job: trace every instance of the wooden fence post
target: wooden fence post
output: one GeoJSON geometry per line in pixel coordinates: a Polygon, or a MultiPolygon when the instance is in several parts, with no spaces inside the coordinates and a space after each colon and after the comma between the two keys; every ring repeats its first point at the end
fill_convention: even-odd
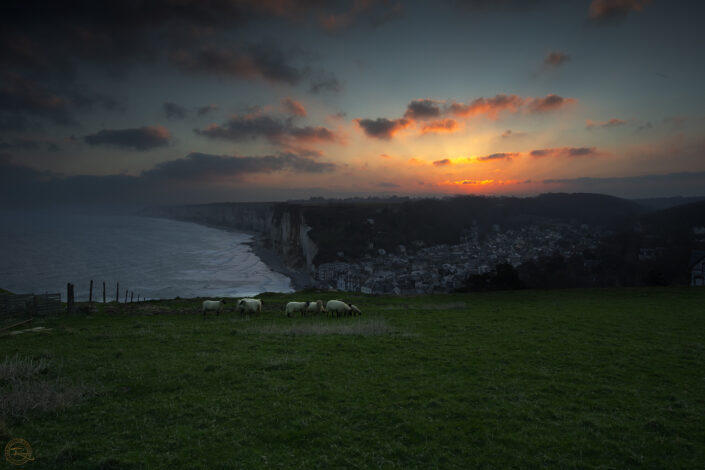
{"type": "Polygon", "coordinates": [[[125,298],[124,302],[126,305],[128,296],[128,292],[126,289],[125,291],[125,298]]]}
{"type": "Polygon", "coordinates": [[[116,294],[115,299],[116,303],[119,303],[119,281],[117,284],[116,290],[116,294]]]}
{"type": "Polygon", "coordinates": [[[105,281],[103,281],[103,304],[107,303],[106,302],[106,294],[105,285],[105,281]]]}
{"type": "Polygon", "coordinates": [[[131,292],[130,299],[130,303],[134,302],[133,301],[134,296],[134,292],[132,290],[131,292]]]}
{"type": "Polygon", "coordinates": [[[93,280],[90,280],[89,295],[89,304],[92,303],[92,298],[93,284],[93,280]]]}
{"type": "Polygon", "coordinates": [[[74,309],[74,295],[73,284],[69,283],[67,283],[67,311],[68,313],[72,313],[74,309]]]}

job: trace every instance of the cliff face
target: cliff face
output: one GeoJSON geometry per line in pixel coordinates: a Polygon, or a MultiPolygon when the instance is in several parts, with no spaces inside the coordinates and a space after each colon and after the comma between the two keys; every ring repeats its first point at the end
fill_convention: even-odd
{"type": "Polygon", "coordinates": [[[313,273],[315,269],[313,262],[318,250],[315,244],[309,236],[310,227],[305,222],[303,212],[299,206],[283,203],[219,203],[215,204],[174,206],[160,208],[151,215],[258,233],[263,237],[267,246],[281,255],[286,265],[292,268],[313,273]]]}

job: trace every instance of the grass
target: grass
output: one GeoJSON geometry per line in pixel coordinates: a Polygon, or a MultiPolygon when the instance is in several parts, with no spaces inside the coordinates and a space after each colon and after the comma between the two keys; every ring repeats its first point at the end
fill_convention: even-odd
{"type": "Polygon", "coordinates": [[[58,368],[44,356],[36,359],[15,355],[5,357],[0,364],[0,418],[24,418],[29,414],[36,411],[54,411],[71,405],[80,401],[90,393],[89,389],[81,385],[74,385],[68,379],[57,374],[58,368]]]}
{"type": "Polygon", "coordinates": [[[94,392],[62,407],[3,416],[6,436],[27,438],[35,452],[34,468],[417,468],[701,468],[705,458],[705,342],[704,289],[663,288],[508,292],[408,297],[358,296],[345,298],[361,308],[364,316],[341,319],[319,317],[286,319],[282,310],[287,300],[328,299],[334,294],[263,294],[265,312],[260,316],[242,317],[232,312],[201,317],[198,300],[176,300],[119,306],[99,306],[93,313],[37,320],[34,324],[51,330],[0,338],[0,357],[22,371],[10,376],[38,377],[46,367],[49,375],[94,392]]]}

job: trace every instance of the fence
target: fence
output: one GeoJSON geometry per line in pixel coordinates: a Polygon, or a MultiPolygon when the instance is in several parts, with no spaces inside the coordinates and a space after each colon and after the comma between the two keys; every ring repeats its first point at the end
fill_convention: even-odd
{"type": "Polygon", "coordinates": [[[48,294],[0,294],[0,316],[14,316],[24,314],[39,316],[62,313],[63,309],[61,303],[61,295],[58,293],[48,294]]]}

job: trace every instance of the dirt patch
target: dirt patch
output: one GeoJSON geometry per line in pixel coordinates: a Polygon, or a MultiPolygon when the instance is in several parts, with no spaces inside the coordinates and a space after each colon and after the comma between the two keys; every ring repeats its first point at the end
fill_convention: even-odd
{"type": "Polygon", "coordinates": [[[294,336],[301,335],[337,335],[368,336],[385,335],[399,333],[401,332],[390,325],[383,319],[363,319],[350,323],[299,323],[287,325],[269,325],[250,328],[242,331],[249,333],[290,335],[294,336]]]}

